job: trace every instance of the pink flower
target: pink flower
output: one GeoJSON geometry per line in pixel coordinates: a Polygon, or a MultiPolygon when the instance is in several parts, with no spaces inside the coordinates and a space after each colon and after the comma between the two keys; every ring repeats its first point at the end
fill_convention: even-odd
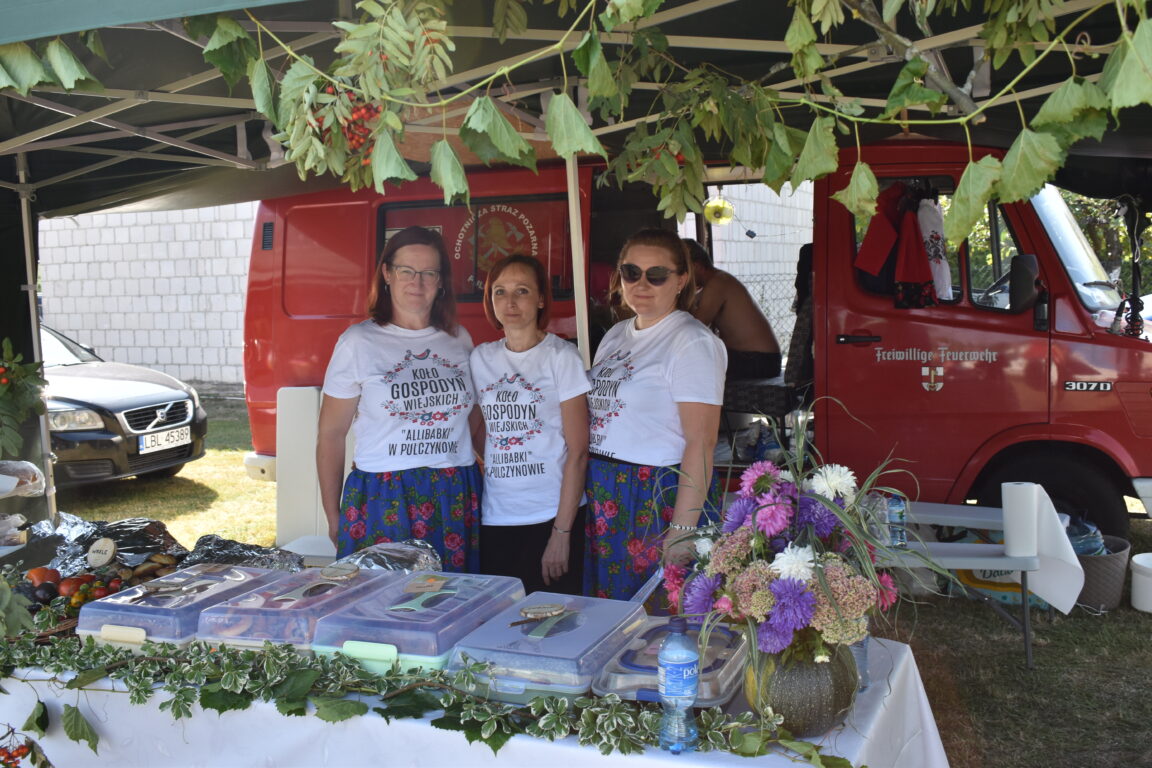
{"type": "Polygon", "coordinates": [[[357,521],[350,527],[349,532],[352,539],[357,540],[362,539],[366,534],[366,524],[362,521],[357,521]]]}
{"type": "Polygon", "coordinates": [[[450,550],[458,550],[462,549],[464,542],[463,538],[459,533],[451,532],[445,536],[444,542],[446,547],[450,550]]]}
{"type": "Polygon", "coordinates": [[[382,472],[381,475],[381,482],[390,482],[392,478],[392,472],[382,472]]]}
{"type": "Polygon", "coordinates": [[[410,520],[417,519],[419,516],[419,508],[414,504],[410,504],[407,509],[407,515],[410,520]]]}
{"type": "Polygon", "coordinates": [[[642,556],[638,556],[633,559],[632,568],[633,572],[638,573],[643,573],[650,566],[650,561],[642,556]]]}
{"type": "Polygon", "coordinates": [[[790,522],[793,511],[791,505],[781,500],[766,495],[757,500],[762,504],[757,510],[755,516],[755,526],[768,537],[774,536],[787,528],[790,522]]]}
{"type": "Polygon", "coordinates": [[[432,515],[434,511],[434,505],[429,500],[420,506],[419,515],[425,520],[429,519],[432,515]]]}
{"type": "Polygon", "coordinates": [[[890,573],[886,571],[877,572],[877,578],[881,585],[877,591],[877,602],[881,609],[886,611],[896,603],[898,598],[898,590],[890,573]]]}
{"type": "Polygon", "coordinates": [[[465,562],[465,556],[462,550],[457,550],[452,554],[451,561],[452,565],[458,568],[463,567],[465,562]]]}
{"type": "Polygon", "coordinates": [[[766,461],[760,461],[752,464],[742,473],[740,493],[748,497],[754,497],[770,489],[779,478],[780,470],[773,463],[766,461]]]}
{"type": "Polygon", "coordinates": [[[639,539],[633,538],[627,542],[626,548],[629,554],[634,557],[640,555],[644,550],[644,544],[639,539]]]}
{"type": "Polygon", "coordinates": [[[351,523],[356,521],[359,516],[359,511],[354,507],[349,507],[346,511],[344,516],[347,521],[351,523]]]}
{"type": "Polygon", "coordinates": [[[665,590],[668,595],[671,608],[679,613],[680,607],[680,594],[683,587],[685,578],[687,571],[686,567],[670,563],[664,568],[664,584],[665,590]]]}
{"type": "Polygon", "coordinates": [[[607,519],[611,519],[618,515],[618,505],[613,501],[610,500],[603,503],[603,510],[604,514],[607,519]]]}
{"type": "Polygon", "coordinates": [[[594,529],[595,535],[600,536],[604,536],[608,530],[608,526],[606,521],[602,518],[596,520],[594,529]]]}
{"type": "Polygon", "coordinates": [[[456,472],[455,466],[450,468],[446,468],[441,471],[444,476],[451,477],[455,476],[456,472]]]}
{"type": "Polygon", "coordinates": [[[714,601],[713,609],[718,612],[728,614],[732,611],[733,606],[731,601],[727,595],[722,595],[714,601]]]}
{"type": "Polygon", "coordinates": [[[651,469],[646,466],[641,466],[637,471],[637,476],[640,481],[647,481],[651,476],[651,469]]]}
{"type": "Polygon", "coordinates": [[[421,520],[417,520],[412,525],[412,534],[417,538],[422,539],[428,534],[428,528],[425,522],[421,520]]]}
{"type": "Polygon", "coordinates": [[[675,509],[671,506],[666,506],[661,509],[661,519],[665,522],[671,522],[673,515],[675,509]]]}

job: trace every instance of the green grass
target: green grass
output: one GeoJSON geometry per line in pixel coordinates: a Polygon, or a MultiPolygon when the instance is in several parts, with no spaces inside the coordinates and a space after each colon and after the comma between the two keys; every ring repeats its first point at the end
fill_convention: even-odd
{"type": "MultiPolygon", "coordinates": [[[[987,607],[965,599],[931,596],[903,606],[896,621],[876,633],[911,643],[952,768],[1087,768],[1152,766],[1152,701],[1146,685],[1152,665],[1152,615],[1131,610],[1127,585],[1120,609],[1098,616],[1077,607],[1070,616],[1033,611],[1035,670],[1025,670],[1021,634],[987,607]]],[[[114,520],[133,516],[160,519],[185,546],[192,547],[199,536],[210,532],[241,542],[270,545],[275,537],[275,484],[248,479],[241,461],[251,442],[242,400],[205,397],[210,416],[208,456],[187,466],[175,479],[152,481],[134,479],[60,492],[58,508],[89,519],[114,520]]],[[[1142,516],[1132,518],[1132,553],[1152,551],[1152,522],[1142,516]]]]}
{"type": "Polygon", "coordinates": [[[190,550],[201,535],[211,534],[246,543],[268,546],[275,542],[275,483],[249,479],[243,465],[244,454],[251,450],[251,439],[243,400],[205,397],[203,403],[209,414],[208,450],[204,458],[188,463],[178,476],[166,479],[131,478],[107,483],[60,490],[57,497],[57,509],[91,520],[112,521],[137,517],[156,519],[165,523],[170,533],[190,550]]]}

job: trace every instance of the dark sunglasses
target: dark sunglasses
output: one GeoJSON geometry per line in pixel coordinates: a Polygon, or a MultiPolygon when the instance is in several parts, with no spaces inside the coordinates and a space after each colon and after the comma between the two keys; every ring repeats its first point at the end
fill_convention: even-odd
{"type": "Polygon", "coordinates": [[[670,276],[674,274],[674,270],[661,266],[656,266],[643,270],[635,264],[626,263],[619,266],[619,272],[623,281],[628,284],[633,284],[639,281],[642,276],[646,278],[647,282],[654,287],[659,287],[666,283],[670,276]]]}

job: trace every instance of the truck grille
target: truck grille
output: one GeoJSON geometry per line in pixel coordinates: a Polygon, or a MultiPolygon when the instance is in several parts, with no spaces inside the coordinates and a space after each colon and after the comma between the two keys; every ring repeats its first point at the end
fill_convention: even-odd
{"type": "Polygon", "coordinates": [[[147,407],[130,410],[123,413],[124,420],[128,427],[138,434],[161,428],[181,425],[188,422],[191,416],[191,400],[179,400],[168,403],[162,403],[147,407]],[[161,412],[165,412],[162,418],[158,421],[161,412]]]}

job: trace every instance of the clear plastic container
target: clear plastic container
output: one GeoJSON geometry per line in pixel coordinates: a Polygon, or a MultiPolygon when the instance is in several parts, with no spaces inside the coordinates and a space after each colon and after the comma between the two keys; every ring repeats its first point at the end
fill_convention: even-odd
{"type": "MultiPolygon", "coordinates": [[[[668,632],[668,619],[664,617],[649,617],[641,631],[595,675],[590,689],[599,696],[614,693],[627,700],[658,702],[657,677],[657,653],[668,632]]],[[[707,647],[701,655],[697,707],[723,706],[729,702],[741,685],[744,666],[748,651],[744,633],[719,624],[710,630],[707,647]]],[[[689,623],[687,635],[698,644],[700,626],[689,623]]]]}
{"type": "Polygon", "coordinates": [[[315,627],[319,619],[404,576],[397,572],[373,570],[345,569],[330,566],[319,569],[310,569],[290,574],[285,578],[209,608],[201,613],[196,638],[209,642],[242,647],[262,647],[266,640],[278,644],[291,644],[302,652],[309,652],[315,627]]]}
{"type": "Polygon", "coordinates": [[[85,604],[81,607],[76,632],[82,638],[90,636],[101,642],[136,651],[146,641],[171,643],[180,646],[190,643],[195,637],[200,613],[207,608],[289,576],[288,572],[219,564],[201,563],[85,604]]]}
{"type": "Polygon", "coordinates": [[[451,651],[459,640],[491,617],[525,597],[524,587],[519,579],[501,576],[417,572],[408,575],[317,621],[312,647],[316,654],[331,654],[339,651],[357,660],[366,670],[384,675],[398,659],[402,668],[443,669],[451,651]]]}
{"type": "Polygon", "coordinates": [[[574,698],[588,693],[594,675],[644,628],[646,618],[641,603],[541,592],[536,592],[501,612],[462,639],[453,652],[447,668],[451,672],[477,661],[491,664],[490,674],[477,675],[477,685],[469,691],[510,703],[525,703],[536,697],[546,695],[574,698]],[[554,607],[555,614],[534,620],[532,613],[540,608],[554,607]]]}

